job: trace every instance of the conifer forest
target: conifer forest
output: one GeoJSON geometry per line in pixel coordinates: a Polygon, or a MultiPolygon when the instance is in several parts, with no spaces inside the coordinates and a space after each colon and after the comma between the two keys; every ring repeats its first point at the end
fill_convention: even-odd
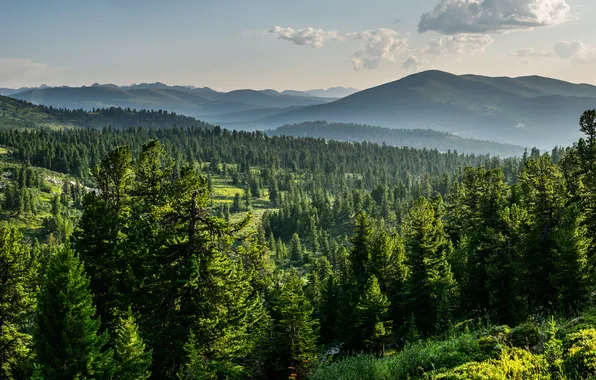
{"type": "Polygon", "coordinates": [[[587,379],[596,376],[596,111],[585,111],[578,124],[583,137],[573,145],[546,152],[533,149],[511,158],[424,149],[233,131],[166,113],[115,109],[80,111],[45,109],[54,118],[81,126],[55,128],[34,125],[29,111],[16,126],[0,129],[1,162],[0,287],[0,379],[180,379],[587,379]],[[129,128],[124,118],[151,126],[129,128]]]}

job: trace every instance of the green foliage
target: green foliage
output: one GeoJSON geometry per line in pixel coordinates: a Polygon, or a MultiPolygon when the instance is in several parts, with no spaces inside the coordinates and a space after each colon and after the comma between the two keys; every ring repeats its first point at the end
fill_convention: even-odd
{"type": "Polygon", "coordinates": [[[528,349],[533,347],[539,343],[541,338],[541,333],[539,328],[535,324],[528,322],[520,325],[511,330],[510,337],[510,342],[513,347],[525,348],[528,349]]]}
{"type": "Polygon", "coordinates": [[[562,341],[557,336],[559,331],[554,317],[553,316],[549,322],[549,327],[547,332],[548,338],[544,346],[544,357],[549,365],[550,372],[554,375],[555,378],[563,378],[563,356],[564,350],[562,341]]]}
{"type": "Polygon", "coordinates": [[[114,378],[124,380],[145,380],[149,378],[151,374],[149,370],[152,361],[151,356],[151,351],[146,349],[145,343],[141,337],[131,310],[129,309],[128,314],[124,317],[119,317],[114,333],[114,357],[115,369],[114,378]]]}
{"type": "Polygon", "coordinates": [[[99,332],[100,322],[96,317],[89,286],[89,279],[85,273],[83,264],[75,253],[69,247],[65,247],[50,260],[45,276],[38,302],[35,320],[35,335],[36,361],[43,366],[42,370],[45,380],[82,378],[111,379],[114,369],[112,360],[113,350],[107,350],[108,334],[99,332]]]}
{"type": "Polygon", "coordinates": [[[480,348],[473,336],[464,334],[445,341],[423,341],[408,345],[398,352],[383,359],[375,359],[367,355],[346,358],[330,365],[318,367],[311,378],[315,379],[337,379],[342,380],[371,379],[415,379],[422,378],[433,371],[445,368],[452,368],[476,359],[480,353],[480,348]]]}
{"type": "Polygon", "coordinates": [[[489,360],[485,362],[471,362],[437,375],[432,376],[432,379],[459,380],[487,380],[491,379],[500,380],[510,379],[525,380],[541,380],[550,378],[547,368],[547,363],[541,356],[533,355],[525,350],[513,348],[503,351],[499,358],[489,360]]]}
{"type": "Polygon", "coordinates": [[[566,373],[572,378],[585,378],[596,375],[596,329],[590,328],[568,335],[565,340],[565,344],[567,352],[566,358],[564,360],[563,365],[566,373]]]}
{"type": "Polygon", "coordinates": [[[411,313],[415,315],[417,328],[424,334],[428,335],[447,327],[451,320],[453,311],[456,305],[457,295],[457,285],[453,277],[448,260],[452,249],[452,245],[444,230],[442,221],[436,217],[433,207],[426,199],[421,198],[411,211],[405,225],[405,234],[407,261],[410,268],[410,273],[406,284],[407,290],[406,302],[411,313]]]}
{"type": "Polygon", "coordinates": [[[0,378],[9,380],[23,378],[28,371],[32,354],[32,340],[29,329],[29,322],[35,303],[35,290],[33,286],[35,277],[37,273],[37,268],[34,259],[27,248],[22,242],[23,236],[18,230],[4,226],[0,226],[0,378]]]}
{"type": "Polygon", "coordinates": [[[388,318],[387,314],[390,303],[385,295],[381,291],[376,276],[371,276],[368,281],[365,288],[358,301],[353,318],[356,319],[354,333],[359,334],[360,342],[356,343],[357,348],[364,349],[369,352],[382,355],[384,354],[386,341],[391,333],[391,322],[388,318]]]}
{"type": "Polygon", "coordinates": [[[275,358],[273,368],[276,378],[287,378],[291,376],[297,379],[304,379],[316,362],[317,356],[317,349],[316,345],[317,335],[316,325],[312,318],[313,308],[304,293],[301,280],[295,272],[291,271],[288,275],[275,300],[273,308],[273,346],[271,352],[275,358]]]}

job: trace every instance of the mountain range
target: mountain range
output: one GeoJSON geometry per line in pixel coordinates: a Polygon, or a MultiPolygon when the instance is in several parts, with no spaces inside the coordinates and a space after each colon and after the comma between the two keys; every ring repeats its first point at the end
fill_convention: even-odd
{"type": "MultiPolygon", "coordinates": [[[[92,111],[58,109],[33,104],[8,97],[0,96],[0,128],[34,129],[43,127],[52,129],[89,128],[104,128],[123,129],[142,126],[154,129],[161,129],[174,127],[183,128],[215,128],[215,126],[190,117],[170,112],[147,110],[137,111],[119,108],[96,109],[92,111]]],[[[504,156],[520,156],[525,149],[520,146],[463,138],[442,132],[430,130],[396,130],[362,125],[319,122],[285,126],[265,132],[271,136],[288,136],[324,138],[328,140],[377,143],[403,147],[436,149],[440,151],[457,151],[461,153],[488,154],[504,156]]]]}
{"type": "Polygon", "coordinates": [[[472,75],[456,75],[439,71],[427,71],[408,76],[399,80],[351,94],[355,89],[337,88],[309,91],[239,90],[228,92],[219,92],[207,87],[199,88],[188,86],[168,86],[162,83],[140,84],[129,86],[101,85],[74,88],[66,87],[27,89],[10,94],[11,97],[49,106],[86,109],[114,106],[142,109],[164,109],[190,116],[231,129],[273,129],[285,124],[319,121],[366,124],[390,128],[413,129],[433,129],[471,138],[528,146],[547,148],[557,145],[567,145],[577,140],[580,134],[577,126],[580,115],[587,109],[596,108],[596,86],[585,84],[575,84],[545,77],[531,76],[513,78],[472,75]],[[338,99],[326,96],[338,96],[344,94],[349,95],[338,99]]]}
{"type": "Polygon", "coordinates": [[[264,128],[316,120],[369,124],[392,128],[421,129],[436,129],[467,137],[530,146],[547,147],[572,144],[579,136],[578,120],[584,110],[596,108],[596,87],[585,84],[574,84],[553,79],[535,76],[514,78],[502,77],[498,78],[473,75],[458,76],[438,71],[428,71],[406,77],[400,80],[369,89],[324,105],[315,105],[266,117],[257,122],[255,128],[264,128]]]}

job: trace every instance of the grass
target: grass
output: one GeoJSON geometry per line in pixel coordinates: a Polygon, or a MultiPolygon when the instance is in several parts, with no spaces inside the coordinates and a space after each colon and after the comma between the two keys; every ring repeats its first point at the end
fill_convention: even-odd
{"type": "Polygon", "coordinates": [[[442,341],[429,340],[407,345],[403,350],[385,358],[379,358],[372,356],[365,356],[350,357],[340,361],[319,367],[313,375],[311,380],[325,380],[329,379],[344,380],[370,380],[423,378],[426,373],[441,368],[453,368],[470,361],[476,360],[481,354],[478,342],[475,336],[471,334],[462,334],[456,337],[442,341]]]}

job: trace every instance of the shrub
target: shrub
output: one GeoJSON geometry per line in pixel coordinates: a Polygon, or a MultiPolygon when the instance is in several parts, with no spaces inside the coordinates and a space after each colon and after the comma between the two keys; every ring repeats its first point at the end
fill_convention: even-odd
{"type": "Polygon", "coordinates": [[[476,362],[468,363],[448,371],[434,375],[432,379],[455,380],[503,380],[507,379],[524,380],[540,380],[549,379],[548,369],[548,365],[541,355],[533,355],[529,351],[517,348],[508,348],[502,352],[498,359],[493,359],[480,363],[476,362]]]}
{"type": "Polygon", "coordinates": [[[538,344],[541,338],[541,334],[539,328],[532,323],[525,323],[516,327],[511,331],[510,338],[510,342],[513,347],[522,348],[530,348],[538,344]]]}
{"type": "Polygon", "coordinates": [[[573,378],[585,378],[596,375],[596,329],[590,328],[571,334],[566,337],[565,345],[567,349],[567,356],[564,360],[564,368],[566,373],[573,378]]]}
{"type": "Polygon", "coordinates": [[[505,325],[501,326],[494,327],[489,330],[487,335],[480,337],[478,341],[480,350],[482,354],[480,360],[485,360],[498,357],[504,348],[508,345],[510,332],[511,331],[509,327],[505,325]]]}

